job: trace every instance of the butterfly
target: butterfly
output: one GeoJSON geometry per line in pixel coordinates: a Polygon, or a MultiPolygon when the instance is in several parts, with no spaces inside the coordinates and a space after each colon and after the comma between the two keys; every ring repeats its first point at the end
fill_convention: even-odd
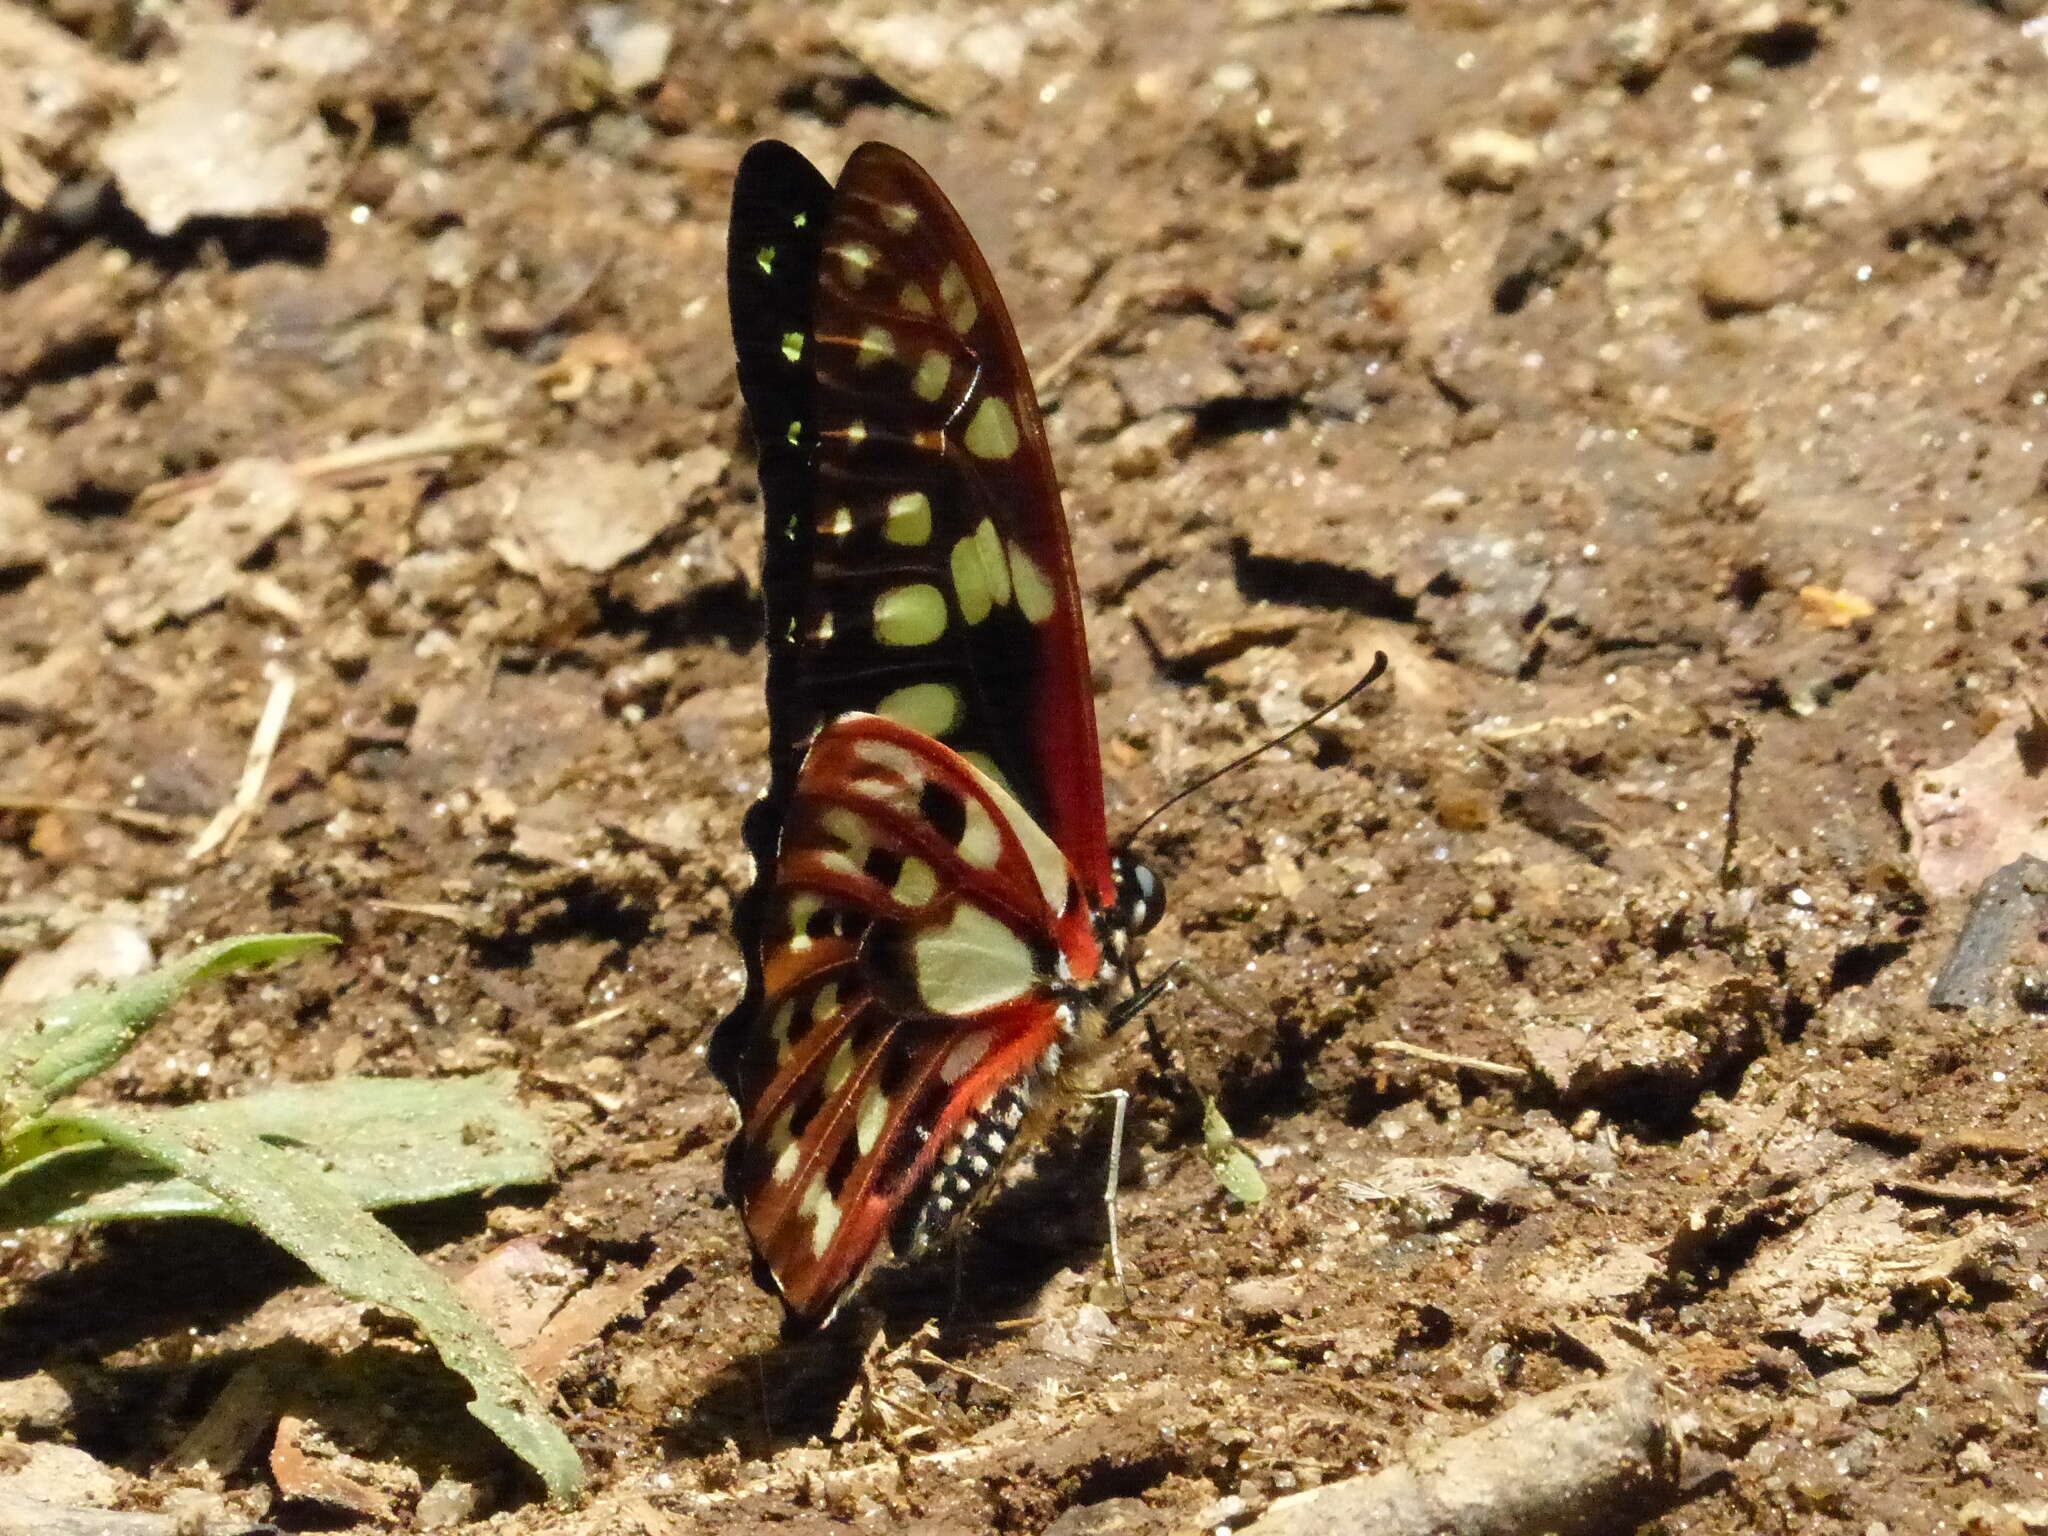
{"type": "Polygon", "coordinates": [[[766,140],[747,151],[735,179],[727,273],[739,382],[758,448],[763,499],[769,785],[745,824],[757,878],[735,913],[747,991],[713,1036],[712,1064],[741,1120],[726,1159],[726,1192],[743,1219],[760,1281],[783,1301],[791,1334],[824,1325],[886,1251],[912,1259],[954,1232],[1016,1152],[1042,1130],[1110,1036],[1157,989],[1138,985],[1135,941],[1159,920],[1164,888],[1150,868],[1110,847],[1084,628],[1065,518],[1027,365],[989,268],[956,210],[916,161],[884,143],[862,144],[833,185],[791,146],[766,140]]]}

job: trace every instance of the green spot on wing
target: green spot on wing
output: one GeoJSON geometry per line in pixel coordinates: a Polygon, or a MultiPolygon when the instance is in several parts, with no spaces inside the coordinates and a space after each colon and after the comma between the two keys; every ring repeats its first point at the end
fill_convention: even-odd
{"type": "Polygon", "coordinates": [[[771,244],[760,248],[756,254],[756,263],[763,275],[772,275],[777,254],[776,247],[771,244]]]}
{"type": "Polygon", "coordinates": [[[783,335],[781,349],[787,361],[794,363],[798,362],[802,355],[804,344],[804,335],[800,332],[790,332],[783,335]]]}

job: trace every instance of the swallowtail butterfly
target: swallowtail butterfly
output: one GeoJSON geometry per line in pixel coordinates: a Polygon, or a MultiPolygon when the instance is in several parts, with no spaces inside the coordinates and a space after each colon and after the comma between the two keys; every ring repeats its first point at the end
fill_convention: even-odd
{"type": "Polygon", "coordinates": [[[1027,365],[989,269],[955,209],[912,158],[879,142],[858,148],[835,186],[787,144],[759,142],[738,169],[730,227],[729,294],[740,385],[757,442],[764,503],[770,786],[746,823],[758,874],[735,925],[747,961],[747,993],[715,1034],[711,1060],[741,1114],[725,1172],[764,1283],[784,1302],[791,1332],[823,1324],[885,1251],[915,1257],[954,1229],[1134,1005],[1133,942],[1161,913],[1159,879],[1109,846],[1083,621],[1062,506],[1027,365]]]}

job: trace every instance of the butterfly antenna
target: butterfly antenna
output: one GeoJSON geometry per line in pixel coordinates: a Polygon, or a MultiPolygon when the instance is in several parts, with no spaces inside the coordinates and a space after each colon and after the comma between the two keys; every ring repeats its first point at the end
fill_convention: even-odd
{"type": "Polygon", "coordinates": [[[1388,665],[1386,653],[1378,652],[1368,672],[1336,698],[1293,726],[1243,753],[1178,790],[1142,818],[1121,841],[1125,847],[1133,843],[1146,826],[1181,802],[1213,785],[1218,780],[1242,768],[1264,754],[1279,747],[1340,709],[1382,676],[1388,665]]]}

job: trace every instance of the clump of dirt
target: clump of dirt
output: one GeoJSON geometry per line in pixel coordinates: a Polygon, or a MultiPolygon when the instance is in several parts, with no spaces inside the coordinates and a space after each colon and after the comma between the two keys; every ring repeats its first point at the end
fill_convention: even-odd
{"type": "Polygon", "coordinates": [[[2040,1530],[2038,1344],[2048,1113],[2035,917],[1978,1005],[1936,1010],[1927,996],[1985,873],[2041,846],[2048,339],[2034,327],[2048,246],[2048,38],[2023,4],[1141,1],[1032,7],[279,4],[210,22],[70,0],[0,20],[0,945],[20,956],[107,922],[164,950],[239,930],[327,928],[338,952],[181,1009],[104,1090],[169,1103],[261,1081],[514,1067],[557,1131],[558,1186],[411,1218],[405,1234],[495,1298],[596,1473],[588,1511],[542,1510],[403,1335],[306,1287],[246,1237],[201,1226],[16,1237],[0,1258],[0,1478],[217,1522],[655,1532],[881,1522],[933,1530],[1146,1530],[1225,1525],[1597,1375],[1650,1370],[1689,1412],[1679,1468],[1650,1530],[2040,1530]],[[739,154],[772,133],[832,167],[863,138],[892,139],[925,161],[985,243],[1038,374],[1088,606],[1113,827],[1341,690],[1384,650],[1387,683],[1146,832],[1173,899],[1151,949],[1208,973],[1157,1012],[1172,1071],[1134,1049],[1114,1072],[1137,1093],[1120,1206],[1128,1297],[1103,1281],[1105,1123],[1079,1105],[958,1251],[881,1280],[846,1331],[784,1347],[719,1184],[730,1113],[703,1046],[740,984],[729,913],[750,876],[738,829],[766,774],[758,600],[761,512],[732,376],[722,286],[725,203],[739,154]],[[281,674],[296,688],[247,822],[195,858],[281,674]],[[1203,1160],[1198,1093],[1217,1096],[1271,1189],[1250,1211],[1223,1197],[1203,1160]],[[164,153],[241,81],[252,121],[210,176],[164,153]]]}

